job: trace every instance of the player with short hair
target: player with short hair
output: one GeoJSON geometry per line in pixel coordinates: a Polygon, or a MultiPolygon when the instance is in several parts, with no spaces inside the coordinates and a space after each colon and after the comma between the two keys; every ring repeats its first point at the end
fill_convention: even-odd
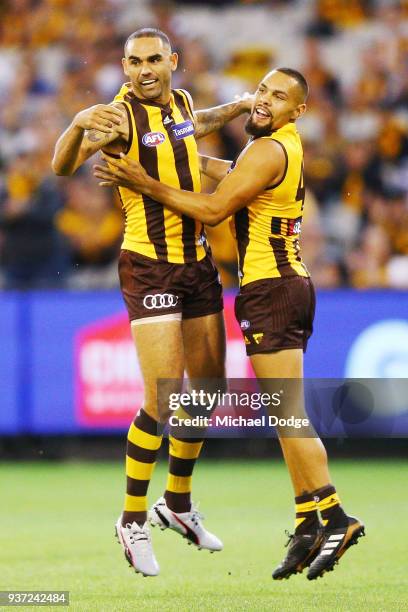
{"type": "MultiPolygon", "coordinates": [[[[121,185],[162,202],[169,209],[189,216],[213,226],[233,214],[239,259],[240,291],[236,299],[235,312],[242,329],[247,351],[256,375],[267,390],[269,378],[292,379],[288,387],[292,402],[285,407],[306,418],[303,394],[303,354],[312,331],[315,306],[315,294],[309,274],[300,256],[299,237],[305,196],[302,144],[294,122],[305,112],[308,87],[304,77],[297,71],[287,68],[278,68],[267,74],[258,87],[246,128],[251,137],[235,163],[204,157],[200,158],[202,171],[221,182],[213,194],[194,194],[169,187],[155,181],[136,163],[121,159],[110,168],[95,166],[95,175],[102,181],[100,185],[121,185]]],[[[277,427],[279,439],[295,492],[296,521],[287,556],[273,574],[274,579],[287,578],[309,566],[308,579],[314,579],[332,569],[342,554],[364,534],[364,526],[359,520],[345,514],[330,478],[325,448],[317,436],[293,437],[282,427],[277,427]]]]}
{"type": "MultiPolygon", "coordinates": [[[[125,232],[119,262],[119,273],[122,292],[127,308],[144,382],[145,401],[128,432],[126,459],[127,485],[124,510],[116,525],[118,538],[131,565],[145,575],[158,575],[159,568],[153,552],[147,520],[147,491],[162,439],[163,428],[169,417],[169,406],[161,405],[157,390],[157,379],[169,379],[170,392],[180,392],[185,368],[190,380],[225,377],[225,334],[223,316],[222,288],[201,223],[188,216],[166,209],[153,198],[120,186],[119,192],[125,216],[125,232]]],[[[57,174],[70,175],[90,156],[102,149],[112,162],[120,154],[141,163],[148,175],[170,186],[193,192],[200,192],[200,174],[196,139],[222,127],[226,122],[249,110],[250,104],[246,98],[207,110],[194,112],[190,95],[185,90],[171,90],[171,74],[177,67],[177,54],[173,52],[167,35],[157,29],[145,28],[132,33],[126,41],[122,63],[130,82],[124,85],[112,105],[97,105],[79,112],[56,144],[52,168],[57,174]]],[[[191,484],[193,468],[203,443],[203,430],[198,431],[196,438],[182,437],[170,428],[169,472],[164,496],[155,505],[162,518],[162,526],[174,529],[198,547],[213,551],[222,549],[222,542],[203,527],[201,516],[191,502],[191,484]]]]}

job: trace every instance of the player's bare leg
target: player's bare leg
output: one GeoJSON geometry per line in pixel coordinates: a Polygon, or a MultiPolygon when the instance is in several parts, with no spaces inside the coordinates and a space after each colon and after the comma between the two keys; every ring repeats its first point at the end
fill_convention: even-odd
{"type": "Polygon", "coordinates": [[[225,364],[226,346],[225,329],[223,313],[218,313],[196,318],[186,319],[182,321],[182,331],[185,355],[186,369],[190,380],[197,378],[208,378],[223,379],[225,376],[225,364]]]}
{"type": "MultiPolygon", "coordinates": [[[[296,497],[309,491],[313,491],[326,485],[330,480],[326,451],[321,441],[311,429],[304,433],[314,437],[298,437],[286,436],[283,428],[277,428],[280,443],[286,464],[288,468],[296,497]]],[[[268,379],[294,379],[293,384],[285,384],[285,396],[282,401],[284,410],[276,415],[289,417],[293,415],[299,418],[308,418],[304,409],[303,390],[303,353],[301,349],[289,349],[272,353],[258,354],[251,356],[251,362],[257,378],[268,379]],[[292,397],[288,399],[288,391],[292,397]]],[[[271,387],[276,392],[276,384],[272,383],[271,387]]]]}
{"type": "Polygon", "coordinates": [[[184,373],[184,352],[182,326],[181,320],[168,321],[132,325],[132,334],[136,348],[144,385],[144,402],[143,409],[150,417],[163,424],[167,423],[170,411],[167,403],[158,405],[157,388],[157,380],[162,379],[168,379],[169,385],[173,384],[174,390],[169,388],[169,392],[179,392],[184,373]]]}
{"type": "MultiPolygon", "coordinates": [[[[179,427],[171,427],[169,438],[169,471],[165,495],[155,503],[149,515],[151,523],[162,528],[169,527],[180,533],[200,549],[204,548],[214,551],[222,549],[222,543],[217,537],[206,530],[201,521],[201,516],[197,511],[191,501],[191,483],[194,466],[204,441],[205,429],[197,427],[193,428],[183,428],[181,433],[179,427]]],[[[225,332],[222,312],[206,316],[183,320],[182,327],[186,368],[191,389],[216,392],[224,383],[225,375],[225,332]]],[[[182,423],[182,416],[178,419],[182,423]]],[[[184,417],[189,417],[188,412],[184,417]]]]}
{"type": "Polygon", "coordinates": [[[180,392],[184,371],[184,355],[182,329],[180,320],[149,323],[137,323],[132,325],[132,334],[137,352],[144,385],[144,401],[143,406],[129,432],[133,432],[132,440],[128,436],[127,471],[128,486],[126,500],[128,504],[123,514],[123,523],[135,521],[143,524],[147,517],[146,495],[148,482],[151,477],[154,468],[156,455],[161,443],[163,427],[167,422],[169,415],[169,407],[167,402],[158,402],[158,380],[163,379],[168,380],[167,390],[169,394],[180,392]],[[134,479],[130,473],[132,467],[134,477],[139,470],[141,475],[134,479]],[[140,428],[147,436],[134,431],[140,428]],[[130,497],[143,498],[139,500],[127,499],[130,497]],[[138,445],[137,435],[140,439],[138,445]],[[144,421],[139,423],[135,421],[144,421]]]}
{"type": "MultiPolygon", "coordinates": [[[[273,573],[275,579],[286,578],[310,565],[308,579],[314,579],[333,569],[334,565],[350,545],[357,543],[358,537],[364,534],[364,527],[360,521],[346,515],[340,504],[340,500],[330,480],[327,456],[324,446],[312,429],[303,432],[305,437],[293,437],[285,427],[278,427],[277,431],[283,453],[291,478],[295,494],[296,517],[294,535],[290,537],[291,543],[287,556],[273,573]],[[324,531],[317,517],[319,509],[324,527],[324,531]]],[[[272,392],[276,391],[276,373],[279,373],[279,379],[293,379],[284,385],[285,391],[282,408],[277,416],[286,417],[306,418],[303,391],[303,353],[301,349],[289,349],[271,353],[252,355],[251,360],[257,378],[264,379],[262,385],[263,389],[272,392]],[[268,383],[267,379],[275,379],[275,385],[272,380],[268,383]]]]}
{"type": "Polygon", "coordinates": [[[132,333],[137,351],[145,389],[145,398],[144,405],[131,425],[128,433],[126,457],[126,469],[127,483],[124,510],[116,525],[117,537],[131,566],[137,571],[152,576],[159,574],[159,567],[153,552],[147,518],[147,490],[154,468],[157,454],[161,444],[163,425],[167,422],[169,408],[167,403],[161,404],[157,384],[158,378],[169,379],[168,393],[179,392],[181,387],[184,369],[184,359],[181,320],[174,320],[151,323],[137,321],[132,327],[132,333]]]}

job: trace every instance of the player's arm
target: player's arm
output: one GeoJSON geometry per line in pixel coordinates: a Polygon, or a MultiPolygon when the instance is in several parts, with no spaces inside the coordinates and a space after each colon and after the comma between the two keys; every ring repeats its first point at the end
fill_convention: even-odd
{"type": "Polygon", "coordinates": [[[52,169],[58,175],[72,175],[79,166],[91,156],[117,139],[125,137],[128,131],[127,116],[124,110],[118,105],[105,105],[99,104],[83,110],[76,115],[71,124],[64,132],[57,141],[52,162],[52,169]]]}
{"type": "MultiPolygon", "coordinates": [[[[222,128],[227,123],[244,113],[251,111],[253,101],[253,97],[250,93],[245,93],[235,101],[208,109],[193,111],[195,130],[194,135],[197,140],[209,134],[222,128]]],[[[190,94],[185,92],[189,100],[191,108],[193,109],[193,102],[190,94]]]]}
{"type": "Polygon", "coordinates": [[[223,160],[199,154],[199,168],[201,173],[219,182],[226,176],[231,166],[232,162],[227,160],[223,160]]]}
{"type": "Polygon", "coordinates": [[[250,144],[241,155],[233,171],[224,178],[212,194],[201,194],[183,190],[179,190],[161,183],[150,177],[139,163],[129,159],[109,160],[110,168],[98,165],[94,166],[94,173],[97,178],[101,179],[100,186],[123,186],[134,191],[142,193],[161,203],[171,210],[188,216],[209,225],[216,225],[229,216],[252,201],[255,197],[269,186],[280,180],[285,173],[286,161],[282,147],[275,141],[267,139],[257,139],[250,144]]]}

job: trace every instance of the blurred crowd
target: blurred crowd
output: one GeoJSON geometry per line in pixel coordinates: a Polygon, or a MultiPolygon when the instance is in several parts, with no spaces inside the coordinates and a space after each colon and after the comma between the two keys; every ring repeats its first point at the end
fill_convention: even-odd
{"type": "MultiPolygon", "coordinates": [[[[181,59],[173,84],[191,91],[197,109],[226,102],[239,93],[254,91],[260,78],[273,66],[286,64],[303,71],[310,84],[309,110],[298,126],[304,141],[307,194],[301,240],[304,259],[317,287],[408,288],[408,2],[388,0],[288,0],[203,3],[202,14],[211,24],[211,41],[201,32],[194,3],[144,0],[4,0],[0,5],[0,286],[4,288],[63,287],[78,288],[113,287],[117,285],[116,262],[123,229],[122,212],[114,192],[98,187],[89,162],[72,177],[54,177],[50,165],[55,141],[77,112],[94,104],[111,101],[124,80],[120,62],[126,37],[138,27],[156,26],[166,31],[181,59]],[[274,36],[260,41],[256,29],[279,28],[279,18],[284,23],[288,60],[283,43],[274,36]],[[231,24],[231,4],[236,16],[243,12],[252,25],[241,39],[231,24]]],[[[246,142],[243,117],[200,142],[200,152],[232,160],[246,142]]],[[[227,222],[207,232],[226,286],[236,286],[236,257],[227,222]]],[[[211,190],[213,185],[205,180],[204,190],[211,190]]]]}

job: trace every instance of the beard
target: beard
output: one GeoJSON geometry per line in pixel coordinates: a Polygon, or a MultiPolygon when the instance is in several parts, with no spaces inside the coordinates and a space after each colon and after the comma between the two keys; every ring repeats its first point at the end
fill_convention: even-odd
{"type": "Polygon", "coordinates": [[[255,137],[259,137],[266,136],[271,134],[273,130],[271,124],[263,126],[258,126],[253,120],[253,112],[247,120],[245,126],[245,131],[250,135],[255,137]]]}

